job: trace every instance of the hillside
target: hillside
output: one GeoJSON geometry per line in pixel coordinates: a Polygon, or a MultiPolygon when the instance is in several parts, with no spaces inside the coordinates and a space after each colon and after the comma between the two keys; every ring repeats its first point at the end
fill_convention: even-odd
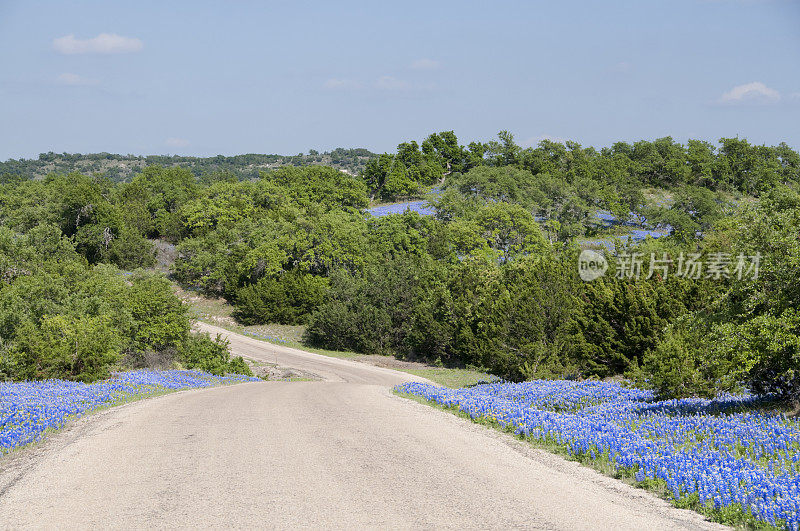
{"type": "Polygon", "coordinates": [[[11,159],[0,163],[0,176],[9,174],[37,178],[41,178],[51,173],[69,173],[75,171],[86,174],[99,173],[119,182],[127,181],[133,175],[147,166],[156,165],[188,168],[196,175],[206,174],[219,171],[232,173],[242,180],[257,178],[260,172],[288,166],[328,165],[354,175],[359,173],[370,159],[375,158],[375,154],[363,148],[348,149],[338,148],[328,152],[320,153],[311,149],[307,154],[289,155],[263,154],[248,154],[229,156],[200,157],[156,155],[141,156],[104,153],[89,154],[43,153],[36,159],[11,159]]]}

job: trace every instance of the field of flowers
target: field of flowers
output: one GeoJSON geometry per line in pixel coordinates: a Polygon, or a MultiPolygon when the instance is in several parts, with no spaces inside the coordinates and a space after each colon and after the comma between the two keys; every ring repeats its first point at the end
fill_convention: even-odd
{"type": "Polygon", "coordinates": [[[258,378],[235,375],[221,377],[197,371],[170,370],[166,371],[137,370],[117,374],[111,379],[89,384],[60,380],[8,383],[0,382],[0,455],[7,453],[12,449],[36,441],[48,429],[59,429],[67,421],[78,417],[87,412],[106,406],[112,406],[137,397],[146,397],[166,391],[205,387],[249,381],[258,381],[258,378]]]}
{"type": "MultiPolygon", "coordinates": [[[[632,215],[628,220],[620,221],[610,212],[599,210],[595,214],[599,222],[607,227],[617,226],[624,227],[624,233],[592,239],[581,239],[580,244],[585,246],[604,247],[611,251],[614,251],[614,237],[618,238],[624,242],[630,240],[641,242],[649,236],[653,238],[658,238],[668,234],[668,229],[650,229],[645,227],[640,219],[632,215]]],[[[415,200],[413,201],[405,201],[373,207],[367,210],[372,216],[379,217],[395,214],[402,214],[410,210],[424,216],[430,216],[435,214],[434,209],[430,207],[428,200],[415,200]]],[[[537,221],[544,222],[546,218],[536,217],[537,221]]]]}
{"type": "Polygon", "coordinates": [[[397,387],[397,391],[421,397],[446,407],[458,408],[474,419],[486,418],[529,439],[564,446],[572,456],[611,463],[618,471],[628,473],[639,482],[662,485],[679,505],[712,508],[724,513],[734,511],[775,526],[797,531],[800,523],[800,423],[754,407],[757,398],[727,395],[713,400],[692,399],[655,401],[651,392],[623,387],[615,383],[562,381],[534,381],[519,384],[497,383],[459,389],[449,389],[421,383],[407,383],[397,387]]]}
{"type": "Polygon", "coordinates": [[[428,206],[428,200],[416,200],[414,201],[409,201],[401,202],[374,207],[368,210],[369,213],[376,217],[380,217],[393,214],[401,214],[407,211],[411,211],[419,213],[421,215],[434,215],[434,210],[428,206]]]}

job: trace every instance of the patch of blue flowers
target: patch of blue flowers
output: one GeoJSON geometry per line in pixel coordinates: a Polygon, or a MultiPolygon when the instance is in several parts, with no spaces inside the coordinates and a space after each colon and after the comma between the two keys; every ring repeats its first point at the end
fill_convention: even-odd
{"type": "Polygon", "coordinates": [[[36,441],[46,429],[58,429],[68,421],[100,407],[114,405],[134,397],[144,397],[168,390],[176,390],[207,387],[225,384],[260,380],[256,378],[238,375],[218,376],[198,371],[170,370],[164,371],[136,370],[116,374],[113,378],[89,384],[62,380],[52,380],[8,383],[0,381],[0,455],[8,452],[12,449],[36,441]]]}
{"type": "Polygon", "coordinates": [[[459,389],[451,389],[413,382],[397,386],[398,391],[422,397],[441,405],[460,409],[474,419],[486,418],[495,420],[502,426],[532,439],[564,445],[572,455],[607,459],[618,468],[631,472],[637,481],[662,480],[675,500],[694,499],[717,510],[737,505],[758,520],[794,531],[800,527],[800,421],[784,419],[780,414],[756,410],[758,397],[722,395],[713,400],[691,399],[656,401],[650,391],[623,387],[616,383],[541,380],[516,384],[498,383],[459,389]]]}
{"type": "Polygon", "coordinates": [[[288,343],[288,341],[284,339],[278,337],[260,333],[249,331],[243,331],[241,334],[260,339],[277,342],[282,343],[288,343]]]}
{"type": "Polygon", "coordinates": [[[396,203],[375,207],[367,210],[369,213],[376,217],[380,217],[395,214],[401,214],[407,211],[417,212],[421,215],[427,216],[436,214],[435,213],[434,209],[428,206],[428,200],[418,200],[416,201],[409,201],[396,203]]]}
{"type": "MultiPolygon", "coordinates": [[[[638,243],[649,237],[658,238],[669,233],[667,229],[645,229],[641,221],[633,213],[628,220],[621,222],[609,211],[598,210],[595,215],[605,226],[622,225],[629,228],[628,233],[616,236],[624,241],[631,240],[638,243]]],[[[427,200],[416,200],[395,203],[371,208],[367,210],[373,217],[381,217],[396,214],[402,214],[408,211],[416,212],[424,216],[431,216],[436,213],[427,200]]],[[[582,240],[583,245],[592,245],[605,247],[610,250],[614,250],[613,236],[591,240],[582,240]]],[[[536,221],[545,222],[546,218],[537,216],[536,221]]]]}

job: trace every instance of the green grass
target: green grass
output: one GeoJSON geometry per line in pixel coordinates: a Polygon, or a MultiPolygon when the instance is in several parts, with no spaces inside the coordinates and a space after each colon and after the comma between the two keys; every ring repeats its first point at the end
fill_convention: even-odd
{"type": "MultiPolygon", "coordinates": [[[[269,343],[293,348],[330,357],[345,359],[359,358],[360,354],[346,351],[335,351],[311,347],[305,345],[299,341],[287,340],[283,340],[267,337],[261,337],[253,334],[247,327],[237,326],[227,326],[219,324],[216,325],[235,332],[269,343]]],[[[213,322],[208,324],[214,324],[213,322]]]]}
{"type": "Polygon", "coordinates": [[[671,498],[666,483],[660,480],[648,479],[640,482],[635,480],[635,470],[631,469],[618,468],[609,460],[607,455],[601,453],[596,449],[596,458],[592,459],[589,453],[579,454],[570,453],[568,445],[549,440],[542,440],[515,434],[511,427],[503,428],[496,420],[486,417],[472,418],[456,406],[448,407],[415,395],[394,391],[395,395],[450,413],[467,420],[508,434],[519,440],[523,441],[535,448],[547,451],[570,461],[574,461],[629,485],[646,490],[659,497],[668,501],[677,508],[692,510],[701,514],[711,521],[739,529],[754,530],[776,530],[780,529],[754,518],[737,504],[720,509],[714,509],[710,502],[704,506],[696,496],[675,500],[671,498]]]}
{"type": "MultiPolygon", "coordinates": [[[[244,326],[236,322],[232,317],[233,307],[224,300],[206,297],[196,292],[184,290],[176,285],[176,289],[179,295],[191,308],[191,315],[197,320],[276,345],[286,346],[330,357],[359,361],[362,354],[346,351],[335,351],[310,347],[303,344],[301,340],[305,326],[300,325],[287,325],[273,324],[244,326]]],[[[439,385],[452,388],[457,388],[473,385],[481,381],[488,381],[497,378],[490,374],[473,368],[449,368],[433,366],[421,366],[416,368],[392,367],[396,370],[426,378],[439,385]]]]}
{"type": "MultiPolygon", "coordinates": [[[[450,368],[430,366],[431,367],[409,368],[394,367],[393,369],[426,378],[439,385],[452,388],[457,388],[474,385],[479,382],[492,380],[497,378],[486,372],[468,368],[450,368]]],[[[282,341],[272,338],[253,335],[249,327],[221,322],[198,315],[197,319],[204,322],[269,343],[293,348],[330,357],[357,361],[362,354],[346,351],[334,351],[306,346],[298,341],[286,340],[282,341]]]]}
{"type": "Polygon", "coordinates": [[[199,319],[216,317],[231,318],[233,310],[233,307],[227,303],[224,299],[207,297],[197,291],[180,287],[177,283],[173,282],[177,294],[190,308],[190,313],[199,319]]]}
{"type": "MultiPolygon", "coordinates": [[[[452,388],[459,388],[474,385],[479,382],[493,380],[497,378],[486,372],[468,368],[450,368],[430,366],[431,367],[411,368],[394,367],[392,369],[426,378],[439,385],[452,388]]],[[[362,354],[346,351],[335,351],[310,347],[298,342],[290,341],[279,341],[261,337],[249,336],[269,343],[286,346],[330,357],[358,361],[362,354]]],[[[238,333],[248,333],[245,327],[230,327],[218,324],[217,325],[238,333]]]]}
{"type": "Polygon", "coordinates": [[[485,372],[473,369],[450,368],[430,367],[431,368],[409,369],[398,369],[405,372],[429,379],[438,385],[450,388],[458,388],[472,386],[480,382],[486,382],[498,379],[497,377],[485,372]]]}
{"type": "Polygon", "coordinates": [[[354,359],[361,355],[357,353],[348,351],[336,351],[306,346],[301,343],[287,342],[285,343],[280,343],[294,348],[330,357],[333,357],[343,359],[354,359]]]}

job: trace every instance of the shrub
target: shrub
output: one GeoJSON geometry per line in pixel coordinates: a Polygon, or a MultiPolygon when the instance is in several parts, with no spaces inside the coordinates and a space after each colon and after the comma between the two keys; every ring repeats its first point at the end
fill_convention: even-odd
{"type": "Polygon", "coordinates": [[[309,324],[304,332],[303,341],[312,346],[344,351],[357,350],[359,339],[356,333],[358,325],[358,317],[341,301],[330,301],[319,308],[312,314],[309,324]]]}
{"type": "Polygon", "coordinates": [[[161,276],[149,274],[139,274],[133,278],[132,285],[128,291],[125,304],[133,319],[132,339],[134,348],[140,350],[155,350],[159,351],[178,347],[187,335],[190,329],[190,325],[186,307],[183,303],[175,294],[169,281],[161,276]]]}
{"type": "Polygon", "coordinates": [[[788,309],[778,316],[766,314],[753,319],[740,326],[735,330],[738,340],[736,346],[739,352],[744,352],[748,358],[754,361],[748,376],[749,383],[756,393],[772,393],[800,405],[800,312],[793,309],[788,309]]]}
{"type": "Polygon", "coordinates": [[[219,336],[213,339],[207,334],[191,335],[183,343],[178,352],[179,359],[183,365],[190,369],[197,369],[217,375],[222,375],[233,373],[252,376],[252,372],[244,361],[242,357],[231,358],[228,349],[228,342],[219,336]]]}
{"type": "Polygon", "coordinates": [[[118,361],[119,333],[111,324],[107,316],[93,317],[75,317],[62,315],[44,317],[38,328],[28,321],[20,328],[16,344],[10,350],[11,371],[16,379],[36,379],[59,378],[89,382],[109,377],[109,366],[118,361]]]}
{"type": "Polygon", "coordinates": [[[276,277],[266,277],[237,291],[234,317],[244,324],[248,325],[275,322],[283,324],[296,324],[305,322],[311,312],[325,300],[328,290],[328,279],[321,277],[299,272],[295,270],[276,277]]]}

